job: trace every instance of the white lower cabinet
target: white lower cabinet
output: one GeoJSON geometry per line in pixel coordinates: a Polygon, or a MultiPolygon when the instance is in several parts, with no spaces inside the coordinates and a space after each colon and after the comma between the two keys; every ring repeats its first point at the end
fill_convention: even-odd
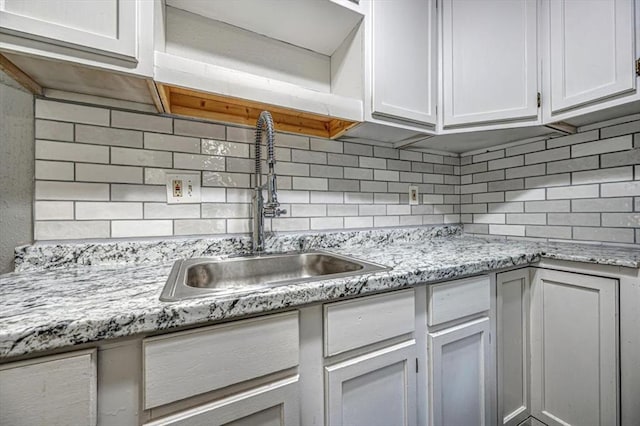
{"type": "Polygon", "coordinates": [[[95,425],[97,406],[96,389],[97,385],[96,368],[96,350],[92,349],[0,365],[0,425],[4,426],[61,425],[95,425]]]}
{"type": "Polygon", "coordinates": [[[386,426],[390,425],[405,426],[415,425],[417,412],[416,363],[416,346],[415,339],[363,355],[325,368],[327,424],[331,426],[386,426]]]}
{"type": "Polygon", "coordinates": [[[531,414],[549,426],[586,425],[615,426],[619,423],[618,412],[619,386],[618,343],[618,280],[607,278],[546,269],[535,269],[531,287],[531,414]]]}
{"type": "Polygon", "coordinates": [[[298,385],[298,376],[290,378],[252,389],[248,391],[229,397],[146,424],[148,426],[154,425],[195,426],[216,426],[220,425],[233,426],[296,426],[300,424],[300,419],[298,385]]]}
{"type": "Polygon", "coordinates": [[[490,319],[486,317],[428,334],[430,376],[429,385],[431,426],[469,426],[490,425],[491,407],[490,387],[492,370],[490,360],[490,344],[489,340],[490,326],[490,319]]]}
{"type": "Polygon", "coordinates": [[[520,424],[530,416],[530,394],[529,331],[529,314],[530,268],[526,268],[497,274],[497,356],[499,368],[498,373],[498,414],[499,424],[507,426],[515,426],[520,424]]]}

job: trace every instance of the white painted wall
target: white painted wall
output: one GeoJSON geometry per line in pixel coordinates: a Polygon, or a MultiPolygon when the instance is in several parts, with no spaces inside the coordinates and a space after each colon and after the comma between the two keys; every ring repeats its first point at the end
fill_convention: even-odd
{"type": "Polygon", "coordinates": [[[13,253],[16,246],[32,242],[33,236],[32,214],[33,206],[34,178],[34,106],[33,95],[27,92],[7,75],[0,71],[0,183],[0,251],[0,273],[13,272],[13,253]]]}

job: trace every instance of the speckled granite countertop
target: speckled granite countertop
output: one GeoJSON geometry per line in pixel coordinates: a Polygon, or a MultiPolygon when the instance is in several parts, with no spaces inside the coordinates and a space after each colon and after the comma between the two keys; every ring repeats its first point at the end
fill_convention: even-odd
{"type": "MultiPolygon", "coordinates": [[[[507,241],[477,238],[461,235],[458,227],[445,227],[440,229],[394,231],[389,235],[380,232],[358,233],[338,233],[329,239],[301,240],[289,237],[287,244],[271,244],[276,249],[307,248],[318,248],[393,267],[391,271],[266,289],[230,296],[201,298],[169,303],[159,301],[159,296],[171,269],[171,262],[131,264],[126,261],[115,264],[104,256],[100,265],[67,265],[63,268],[44,264],[42,269],[33,268],[0,276],[0,359],[79,344],[203,323],[376,292],[456,278],[539,261],[541,257],[640,268],[640,249],[566,244],[546,244],[523,241],[507,241]]],[[[204,250],[205,254],[212,255],[212,250],[204,250]]],[[[201,250],[190,254],[202,255],[201,250]]]]}

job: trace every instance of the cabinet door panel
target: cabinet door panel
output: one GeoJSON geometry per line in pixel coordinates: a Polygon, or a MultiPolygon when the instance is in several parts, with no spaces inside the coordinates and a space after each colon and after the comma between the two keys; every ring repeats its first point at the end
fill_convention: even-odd
{"type": "Polygon", "coordinates": [[[498,376],[498,402],[499,418],[503,425],[517,425],[530,416],[529,364],[529,268],[502,273],[497,275],[497,316],[498,376]]]}
{"type": "Polygon", "coordinates": [[[633,16],[633,2],[629,0],[554,0],[550,2],[549,17],[549,56],[552,113],[557,112],[631,91],[635,88],[633,39],[634,29],[633,16]]]}
{"type": "Polygon", "coordinates": [[[97,408],[96,391],[97,386],[96,369],[96,350],[86,350],[6,364],[0,367],[0,426],[63,425],[84,424],[82,425],[95,425],[97,408]]]}
{"type": "Polygon", "coordinates": [[[136,20],[137,0],[88,0],[84,1],[68,0],[2,0],[0,4],[0,31],[54,44],[92,52],[97,52],[122,59],[133,61],[136,59],[136,20]]]}
{"type": "Polygon", "coordinates": [[[430,387],[431,403],[431,420],[433,426],[455,425],[460,426],[475,426],[490,424],[490,400],[488,388],[489,378],[491,374],[489,358],[489,339],[490,325],[489,318],[484,318],[434,333],[429,334],[430,367],[431,377],[430,387]]]}
{"type": "Polygon", "coordinates": [[[517,0],[506,2],[502,0],[444,0],[443,7],[442,42],[444,115],[443,122],[445,127],[487,122],[516,120],[537,117],[537,21],[535,0],[517,0]]]}
{"type": "Polygon", "coordinates": [[[531,397],[532,415],[549,425],[618,425],[618,373],[617,280],[537,268],[531,289],[531,397]]]}
{"type": "Polygon", "coordinates": [[[329,426],[357,426],[416,425],[417,395],[415,366],[416,352],[415,340],[406,342],[349,360],[326,368],[327,406],[327,417],[329,426]]]}
{"type": "Polygon", "coordinates": [[[403,120],[429,124],[435,124],[436,75],[435,70],[436,51],[435,46],[435,0],[372,0],[372,87],[372,112],[374,116],[387,116],[403,120]]]}
{"type": "Polygon", "coordinates": [[[222,426],[296,426],[300,424],[298,375],[287,379],[272,383],[189,410],[182,412],[145,424],[145,426],[222,426]]]}

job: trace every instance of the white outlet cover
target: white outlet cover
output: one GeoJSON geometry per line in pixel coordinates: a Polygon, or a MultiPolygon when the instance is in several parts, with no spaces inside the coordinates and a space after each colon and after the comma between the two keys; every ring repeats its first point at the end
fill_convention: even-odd
{"type": "Polygon", "coordinates": [[[178,204],[201,203],[201,177],[200,173],[182,173],[178,174],[172,173],[165,173],[166,179],[167,203],[170,204],[178,204]],[[174,194],[174,182],[182,182],[181,195],[174,194]]]}
{"type": "Polygon", "coordinates": [[[419,193],[418,186],[409,185],[409,204],[412,205],[418,205],[419,203],[419,193]]]}

